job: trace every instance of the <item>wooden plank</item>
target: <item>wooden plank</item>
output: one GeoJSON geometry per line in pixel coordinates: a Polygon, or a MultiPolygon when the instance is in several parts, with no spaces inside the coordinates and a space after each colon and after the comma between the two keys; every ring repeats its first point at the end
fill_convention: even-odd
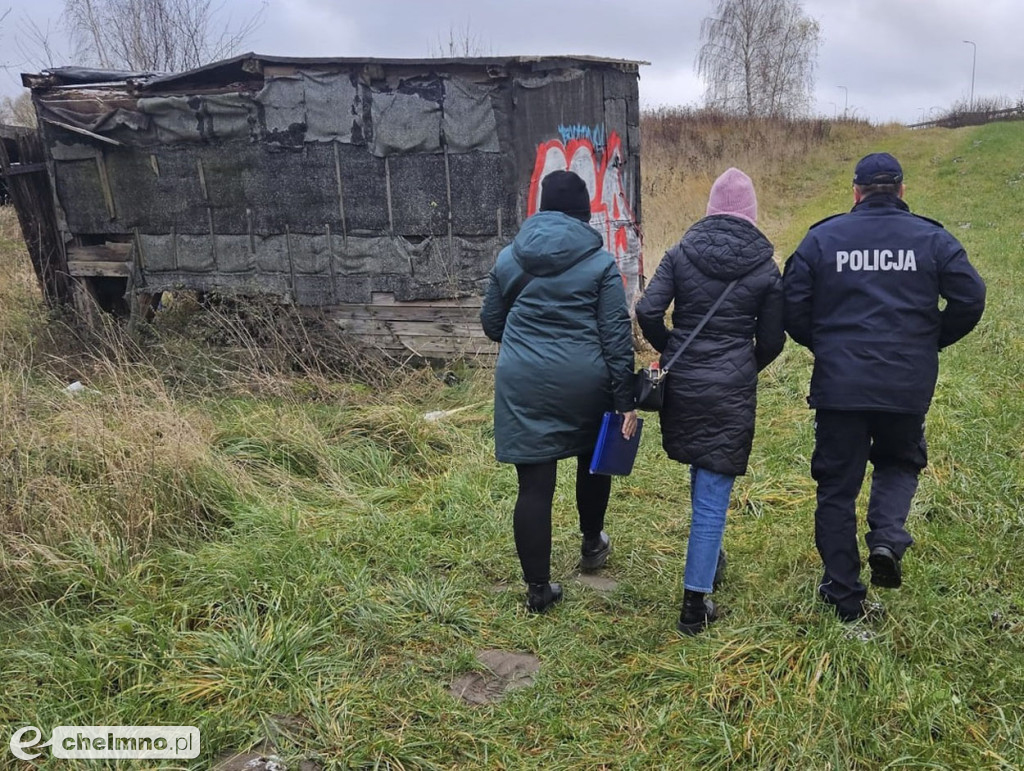
{"type": "Polygon", "coordinates": [[[116,277],[128,277],[130,264],[122,261],[100,261],[92,260],[76,261],[68,259],[68,270],[71,276],[116,277]]]}
{"type": "Polygon", "coordinates": [[[461,356],[473,357],[486,356],[496,356],[498,348],[493,342],[486,345],[473,343],[453,345],[450,340],[441,340],[423,337],[413,337],[397,340],[393,338],[377,337],[361,335],[352,335],[353,339],[365,345],[390,352],[409,352],[426,357],[439,358],[451,358],[461,356]]]}
{"type": "Polygon", "coordinates": [[[462,323],[479,325],[479,308],[470,308],[415,306],[378,306],[354,304],[348,304],[340,306],[331,306],[329,310],[330,315],[335,318],[353,319],[388,320],[462,323]]]}
{"type": "Polygon", "coordinates": [[[117,147],[124,146],[121,142],[95,133],[79,127],[63,122],[44,117],[42,120],[62,128],[88,137],[117,147]]]}
{"type": "Polygon", "coordinates": [[[360,319],[334,319],[337,326],[343,330],[358,334],[395,335],[400,337],[409,336],[424,336],[454,340],[487,339],[479,325],[436,322],[379,321],[360,319]]]}
{"type": "Polygon", "coordinates": [[[100,183],[110,220],[116,219],[117,215],[113,193],[109,178],[106,164],[102,149],[97,149],[95,156],[100,183]]]}
{"type": "Polygon", "coordinates": [[[438,300],[423,300],[411,302],[395,300],[393,294],[388,292],[374,292],[371,296],[371,304],[381,306],[424,307],[462,307],[479,309],[482,305],[482,297],[474,296],[469,297],[438,300]]]}
{"type": "Polygon", "coordinates": [[[46,172],[46,164],[41,162],[27,164],[15,163],[11,164],[10,168],[5,172],[0,172],[0,176],[6,176],[10,177],[22,174],[46,172]]]}
{"type": "Polygon", "coordinates": [[[132,246],[131,242],[106,242],[102,244],[87,246],[68,246],[67,251],[68,260],[77,262],[90,261],[99,261],[110,262],[127,261],[132,246]]]}

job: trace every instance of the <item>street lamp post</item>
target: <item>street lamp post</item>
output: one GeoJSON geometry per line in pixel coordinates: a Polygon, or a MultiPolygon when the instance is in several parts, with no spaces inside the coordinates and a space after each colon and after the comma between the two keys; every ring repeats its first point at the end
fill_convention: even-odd
{"type": "Polygon", "coordinates": [[[844,90],[844,120],[847,116],[848,96],[848,89],[845,85],[840,85],[836,87],[844,90]]]}
{"type": "Polygon", "coordinates": [[[970,103],[969,111],[973,112],[973,102],[975,78],[976,52],[977,48],[975,42],[964,39],[963,43],[972,45],[972,73],[971,80],[970,103]]]}
{"type": "Polygon", "coordinates": [[[834,101],[829,101],[829,104],[833,106],[834,110],[833,118],[836,119],[837,117],[837,105],[834,101]]]}

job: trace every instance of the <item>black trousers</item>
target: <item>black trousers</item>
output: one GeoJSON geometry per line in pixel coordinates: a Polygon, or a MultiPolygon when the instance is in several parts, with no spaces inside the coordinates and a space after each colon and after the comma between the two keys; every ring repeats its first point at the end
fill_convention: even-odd
{"type": "MultiPolygon", "coordinates": [[[[525,581],[529,583],[546,583],[550,581],[550,571],[552,536],[552,506],[557,474],[557,460],[536,464],[516,464],[519,486],[513,519],[515,542],[525,581]]],[[[576,484],[576,501],[581,532],[585,535],[598,535],[603,528],[611,487],[611,477],[606,475],[590,475],[591,454],[577,457],[576,484]]]]}
{"type": "Polygon", "coordinates": [[[914,541],[904,527],[917,488],[919,473],[927,464],[923,415],[869,411],[841,411],[817,410],[815,432],[816,442],[811,464],[812,476],[817,481],[817,506],[815,514],[815,540],[825,569],[819,592],[825,600],[836,605],[841,615],[857,616],[867,592],[859,577],[861,564],[857,540],[856,503],[869,459],[874,468],[867,514],[868,532],[865,539],[869,549],[879,545],[888,546],[899,558],[914,541]]]}

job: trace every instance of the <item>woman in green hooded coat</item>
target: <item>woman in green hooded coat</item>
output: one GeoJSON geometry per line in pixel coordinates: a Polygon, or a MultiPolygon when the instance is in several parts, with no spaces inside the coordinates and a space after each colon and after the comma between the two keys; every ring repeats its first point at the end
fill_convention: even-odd
{"type": "Polygon", "coordinates": [[[592,571],[606,564],[611,542],[602,529],[610,492],[610,477],[589,474],[589,466],[604,412],[613,410],[624,414],[623,433],[627,438],[635,432],[636,418],[632,393],[633,357],[631,326],[622,280],[613,256],[602,247],[602,237],[590,225],[590,196],[582,179],[570,171],[550,173],[542,182],[541,211],[526,220],[511,245],[498,254],[480,316],[487,337],[502,343],[495,371],[494,429],[497,460],[516,465],[519,487],[513,520],[516,545],[527,587],[527,608],[541,612],[562,597],[561,586],[550,582],[551,514],[558,460],[577,457],[576,495],[582,539],[580,567],[592,571]]]}

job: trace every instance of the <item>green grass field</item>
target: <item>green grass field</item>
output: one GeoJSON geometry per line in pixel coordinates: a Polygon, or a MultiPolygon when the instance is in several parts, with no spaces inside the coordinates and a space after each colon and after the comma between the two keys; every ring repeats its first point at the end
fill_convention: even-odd
{"type": "MultiPolygon", "coordinates": [[[[619,583],[607,592],[574,579],[579,547],[568,464],[556,492],[553,571],[566,587],[566,600],[542,618],[525,613],[511,526],[515,471],[492,460],[490,372],[458,369],[459,380],[425,370],[392,377],[383,397],[356,383],[274,374],[159,328],[147,347],[91,342],[82,349],[57,322],[45,323],[9,217],[0,237],[0,587],[0,768],[19,768],[5,744],[19,726],[193,724],[202,731],[203,754],[187,768],[209,769],[217,758],[270,738],[291,769],[310,758],[326,768],[755,769],[1024,768],[1024,123],[958,130],[868,132],[787,171],[763,205],[782,261],[813,221],[850,205],[849,180],[858,156],[887,148],[905,165],[910,207],[945,224],[964,244],[989,286],[988,309],[977,331],[941,356],[941,375],[928,426],[930,459],[908,524],[918,543],[904,561],[904,588],[870,591],[889,611],[884,621],[845,626],[814,599],[820,567],[813,541],[812,416],[805,406],[811,356],[794,344],[762,375],[758,429],[749,474],[736,485],[726,535],[730,573],[716,597],[729,614],[700,637],[681,639],[675,632],[688,527],[688,474],[662,454],[656,418],[649,418],[637,471],[614,484],[607,526],[615,549],[605,574],[619,583]],[[480,666],[475,654],[482,649],[529,652],[541,660],[535,682],[490,705],[471,706],[452,697],[449,684],[480,666]],[[81,376],[97,392],[68,396],[62,386],[81,376]],[[468,408],[435,423],[423,419],[424,412],[468,408]]],[[[38,768],[70,768],[44,754],[38,768]]]]}

